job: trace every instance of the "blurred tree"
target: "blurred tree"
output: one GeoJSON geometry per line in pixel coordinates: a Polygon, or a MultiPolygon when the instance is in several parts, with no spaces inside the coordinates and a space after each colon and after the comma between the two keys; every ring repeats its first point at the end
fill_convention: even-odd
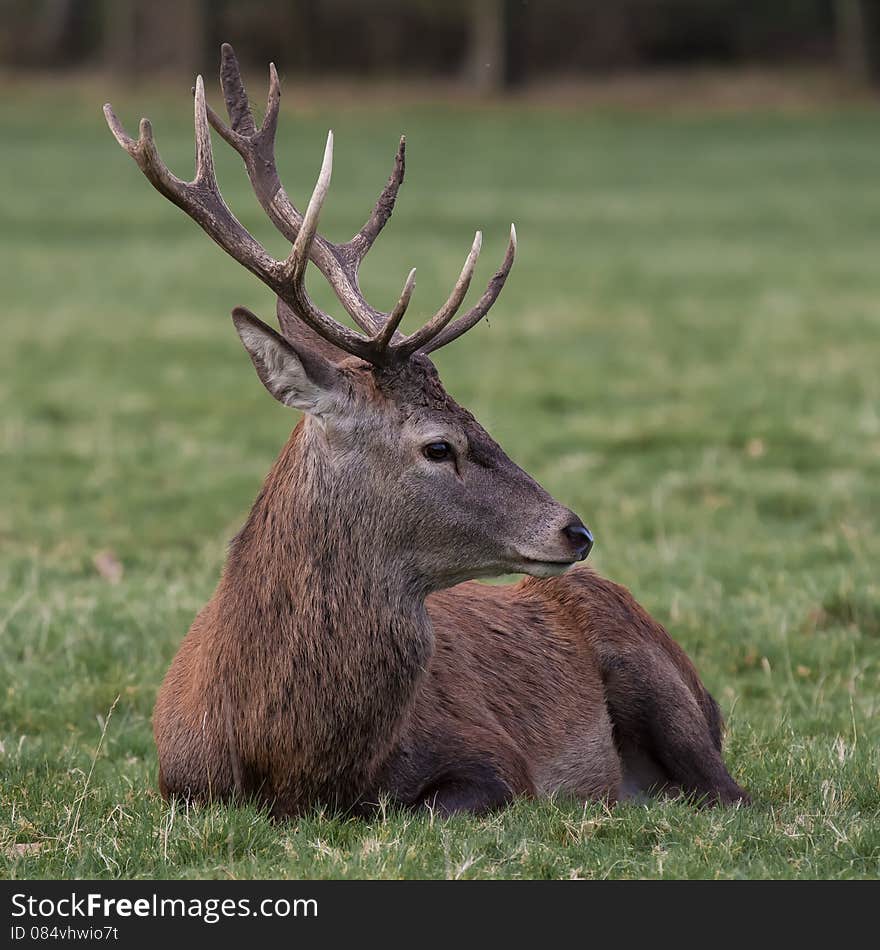
{"type": "Polygon", "coordinates": [[[870,12],[866,0],[834,0],[837,54],[841,69],[851,79],[859,83],[869,81],[872,75],[871,30],[870,12]]]}
{"type": "Polygon", "coordinates": [[[787,62],[835,64],[860,81],[880,69],[880,0],[653,0],[354,0],[1,0],[0,63],[41,69],[78,66],[102,59],[122,77],[132,78],[163,71],[190,76],[197,70],[213,70],[220,40],[232,41],[245,66],[263,69],[267,60],[275,60],[288,74],[464,77],[479,90],[498,92],[537,77],[709,64],[783,63],[787,62]]]}
{"type": "Polygon", "coordinates": [[[37,54],[42,56],[47,63],[60,64],[67,61],[70,48],[70,36],[75,32],[77,15],[82,6],[81,0],[46,0],[44,11],[35,34],[35,43],[37,54]]]}
{"type": "Polygon", "coordinates": [[[203,0],[104,0],[104,42],[106,63],[123,79],[134,79],[140,74],[166,71],[178,74],[192,75],[203,69],[208,10],[203,0]]]}
{"type": "Polygon", "coordinates": [[[121,78],[133,78],[136,73],[137,19],[137,0],[111,0],[104,4],[104,33],[105,63],[121,78]]]}
{"type": "Polygon", "coordinates": [[[468,22],[468,52],[465,71],[467,81],[481,92],[497,91],[507,86],[508,70],[506,59],[508,50],[506,32],[508,23],[507,10],[507,0],[474,0],[465,9],[468,22]]]}
{"type": "Polygon", "coordinates": [[[94,47],[90,35],[95,33],[90,0],[0,0],[0,61],[17,65],[32,66],[42,69],[53,69],[73,65],[94,47]]]}

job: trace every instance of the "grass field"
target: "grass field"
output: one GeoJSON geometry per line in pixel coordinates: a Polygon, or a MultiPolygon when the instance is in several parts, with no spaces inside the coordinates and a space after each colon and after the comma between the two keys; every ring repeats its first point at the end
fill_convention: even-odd
{"type": "MultiPolygon", "coordinates": [[[[595,529],[595,568],[628,586],[688,650],[728,718],[729,768],[756,799],[753,809],[697,812],[678,802],[606,808],[563,801],[520,804],[486,819],[433,820],[393,813],[370,823],[314,815],[278,828],[248,809],[171,810],[158,798],[150,716],[158,684],[192,618],[214,589],[225,551],[295,420],[259,386],[227,315],[239,302],[271,317],[271,297],[150,188],[103,127],[99,98],[58,91],[0,99],[0,276],[4,290],[0,379],[0,775],[0,874],[12,877],[876,877],[880,872],[880,295],[880,123],[874,111],[698,117],[411,105],[361,110],[284,104],[279,152],[288,189],[301,197],[314,181],[327,126],[336,129],[336,167],[321,229],[341,239],[358,227],[387,175],[399,131],[409,135],[409,168],[398,211],[365,267],[364,287],[377,305],[390,305],[410,265],[420,268],[412,322],[444,299],[477,226],[485,229],[481,282],[499,260],[511,218],[520,232],[520,259],[490,322],[437,356],[443,379],[518,461],[595,529]],[[115,584],[94,567],[99,553],[111,552],[125,571],[115,584]]],[[[186,87],[176,96],[143,94],[113,102],[131,130],[142,112],[152,116],[163,154],[180,173],[191,169],[190,105],[186,87]]],[[[217,149],[223,191],[244,222],[279,255],[286,249],[263,220],[236,159],[217,149]]]]}

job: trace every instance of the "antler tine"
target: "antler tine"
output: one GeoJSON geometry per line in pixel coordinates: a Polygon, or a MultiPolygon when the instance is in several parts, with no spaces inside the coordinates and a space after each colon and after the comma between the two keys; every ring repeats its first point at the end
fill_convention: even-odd
{"type": "Polygon", "coordinates": [[[353,251],[359,266],[393,212],[398,192],[405,175],[405,158],[406,138],[403,134],[400,139],[391,174],[367,221],[352,239],[348,242],[348,246],[353,251]]]}
{"type": "Polygon", "coordinates": [[[298,234],[285,265],[285,270],[289,275],[291,281],[296,284],[302,283],[312,243],[315,237],[319,218],[329,187],[332,174],[333,148],[333,131],[329,130],[321,169],[298,234]]]}
{"type": "Polygon", "coordinates": [[[248,142],[256,136],[257,131],[247,95],[233,49],[229,44],[223,43],[221,49],[220,83],[230,122],[228,126],[210,105],[206,105],[206,114],[211,125],[243,158],[247,159],[248,142]]]}
{"type": "Polygon", "coordinates": [[[277,125],[280,108],[280,82],[274,62],[269,62],[269,89],[267,95],[267,105],[263,122],[260,128],[260,133],[271,140],[274,145],[274,139],[277,129],[277,125]]]}
{"type": "Polygon", "coordinates": [[[505,284],[515,258],[517,242],[515,225],[511,224],[509,241],[502,264],[490,280],[484,293],[473,308],[448,326],[422,347],[424,352],[430,353],[452,342],[476,325],[486,314],[495,302],[505,284]]]}
{"type": "Polygon", "coordinates": [[[221,85],[230,121],[231,129],[243,136],[253,136],[256,132],[256,128],[248,97],[242,79],[238,63],[231,45],[224,42],[221,47],[221,66],[220,73],[221,85]]]}
{"type": "Polygon", "coordinates": [[[387,351],[390,343],[393,339],[407,309],[415,286],[416,270],[414,267],[410,272],[404,285],[397,303],[389,315],[384,326],[374,337],[371,342],[379,352],[387,351]]]}
{"type": "Polygon", "coordinates": [[[201,184],[206,184],[213,189],[217,189],[213,157],[210,129],[207,118],[205,94],[203,79],[199,74],[196,81],[194,104],[195,139],[196,149],[196,170],[194,182],[201,184]]]}
{"type": "Polygon", "coordinates": [[[103,108],[104,115],[110,129],[119,144],[136,162],[154,186],[167,198],[174,201],[177,192],[185,183],[172,174],[159,157],[155,148],[151,123],[148,118],[141,118],[139,125],[139,136],[137,140],[128,135],[122,124],[113,111],[110,103],[106,103],[103,108]]]}
{"type": "Polygon", "coordinates": [[[444,329],[456,314],[468,290],[482,245],[482,231],[477,231],[471,248],[458,279],[447,301],[433,317],[417,331],[406,338],[394,348],[398,358],[403,359],[420,349],[444,329]]]}

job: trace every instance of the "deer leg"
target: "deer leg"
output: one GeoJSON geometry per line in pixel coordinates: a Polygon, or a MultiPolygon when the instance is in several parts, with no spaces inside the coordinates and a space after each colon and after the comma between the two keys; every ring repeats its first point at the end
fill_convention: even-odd
{"type": "Polygon", "coordinates": [[[607,702],[624,768],[624,787],[627,793],[681,792],[694,800],[708,804],[749,803],[749,796],[728,773],[721,755],[721,718],[717,705],[705,690],[697,698],[667,654],[659,650],[648,655],[619,654],[605,657],[602,667],[607,702]]]}
{"type": "Polygon", "coordinates": [[[535,796],[537,792],[525,760],[503,734],[477,728],[472,725],[466,736],[411,734],[398,748],[385,769],[380,785],[389,791],[395,800],[406,806],[417,808],[426,807],[447,815],[459,812],[482,813],[504,806],[518,796],[535,796]]]}
{"type": "Polygon", "coordinates": [[[462,812],[481,814],[509,804],[515,796],[516,792],[509,782],[488,761],[460,763],[421,789],[414,804],[435,810],[444,816],[462,812]]]}

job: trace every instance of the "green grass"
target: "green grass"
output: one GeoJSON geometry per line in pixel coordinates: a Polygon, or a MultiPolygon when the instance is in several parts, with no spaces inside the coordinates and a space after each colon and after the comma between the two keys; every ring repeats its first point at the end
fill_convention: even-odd
{"type": "MultiPolygon", "coordinates": [[[[697,812],[678,802],[613,808],[565,802],[520,803],[487,819],[442,821],[393,813],[369,823],[314,816],[279,828],[248,809],[172,810],[158,798],[150,716],[158,684],[192,618],[214,589],[225,550],[295,419],[265,395],[235,337],[228,313],[239,302],[270,316],[271,297],[150,188],[104,128],[97,99],[57,91],[0,100],[0,276],[3,288],[3,340],[0,349],[0,773],[0,873],[9,876],[266,877],[876,877],[880,871],[880,539],[880,125],[874,112],[704,118],[413,106],[319,112],[285,101],[279,150],[289,190],[301,197],[313,183],[327,126],[337,130],[337,162],[322,229],[339,240],[359,226],[389,169],[398,132],[409,134],[409,173],[398,211],[365,267],[364,286],[373,302],[389,307],[410,265],[420,268],[412,321],[443,301],[477,226],[485,232],[481,281],[495,268],[512,218],[520,234],[520,257],[492,320],[437,356],[446,385],[551,492],[582,515],[596,533],[595,567],[630,588],[687,649],[729,718],[727,761],[756,800],[753,809],[697,812]],[[92,557],[105,549],[119,557],[125,574],[115,586],[98,574],[92,557]]],[[[152,116],[164,156],[181,172],[192,166],[186,89],[178,97],[141,95],[115,104],[131,129],[141,110],[152,116]]],[[[236,159],[218,152],[223,191],[245,222],[280,255],[285,247],[263,221],[236,159]]]]}

